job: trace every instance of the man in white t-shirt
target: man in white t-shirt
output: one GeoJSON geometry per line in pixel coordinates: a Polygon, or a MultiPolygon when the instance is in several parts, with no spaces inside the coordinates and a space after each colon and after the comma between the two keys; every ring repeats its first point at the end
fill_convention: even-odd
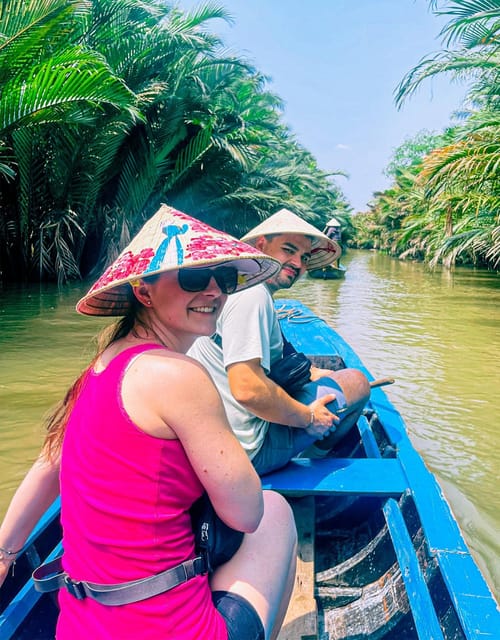
{"type": "Polygon", "coordinates": [[[272,365],[283,356],[283,339],[272,296],[279,289],[289,288],[309,268],[319,268],[329,264],[340,256],[340,248],[337,243],[288,210],[282,209],[249,232],[242,239],[282,262],[282,269],[265,283],[229,296],[217,322],[217,333],[211,338],[198,338],[188,353],[203,364],[210,373],[222,397],[230,424],[260,475],[284,466],[290,459],[306,449],[315,457],[324,456],[357,420],[369,396],[370,390],[367,378],[358,369],[344,369],[334,372],[311,367],[311,382],[293,397],[268,377],[272,365]],[[347,408],[340,420],[334,411],[341,408],[347,408]]]}

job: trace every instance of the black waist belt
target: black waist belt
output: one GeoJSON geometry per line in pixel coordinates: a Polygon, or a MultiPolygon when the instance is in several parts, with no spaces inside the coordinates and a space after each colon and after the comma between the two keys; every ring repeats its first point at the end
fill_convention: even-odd
{"type": "Polygon", "coordinates": [[[89,597],[104,605],[115,606],[127,604],[143,600],[167,591],[196,576],[207,573],[206,561],[200,556],[182,563],[161,573],[142,579],[116,584],[100,584],[84,581],[75,581],[62,569],[61,556],[54,560],[39,567],[32,574],[36,591],[42,592],[50,592],[64,587],[75,597],[80,600],[89,597]]]}

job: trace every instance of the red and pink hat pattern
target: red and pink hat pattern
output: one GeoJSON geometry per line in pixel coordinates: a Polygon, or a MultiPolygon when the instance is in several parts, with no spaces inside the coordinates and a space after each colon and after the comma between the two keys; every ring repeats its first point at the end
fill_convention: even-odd
{"type": "Polygon", "coordinates": [[[106,270],[77,305],[77,311],[90,315],[123,315],[129,307],[129,282],[135,279],[183,267],[195,267],[237,260],[253,260],[258,266],[250,273],[240,273],[238,291],[268,279],[279,269],[279,263],[251,246],[188,215],[163,204],[158,212],[147,222],[120,255],[106,270]]]}

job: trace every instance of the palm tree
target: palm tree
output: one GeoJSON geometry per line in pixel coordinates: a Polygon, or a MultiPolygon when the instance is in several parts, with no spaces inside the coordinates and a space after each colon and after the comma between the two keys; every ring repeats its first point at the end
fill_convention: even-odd
{"type": "MultiPolygon", "coordinates": [[[[432,247],[431,264],[441,261],[453,265],[459,256],[467,261],[478,262],[497,268],[500,263],[499,240],[500,231],[499,180],[500,170],[500,6],[497,0],[454,0],[446,3],[446,9],[439,9],[440,3],[435,0],[431,3],[437,14],[453,16],[441,32],[447,47],[457,45],[457,49],[449,49],[421,61],[401,82],[396,93],[397,104],[401,105],[425,79],[440,73],[451,73],[454,77],[472,80],[474,84],[468,95],[469,109],[464,126],[456,130],[454,142],[434,151],[423,161],[419,184],[424,191],[428,202],[427,213],[433,214],[435,221],[444,215],[444,229],[436,228],[434,241],[426,245],[432,247]]],[[[429,226],[426,221],[420,228],[429,226]]]]}
{"type": "Polygon", "coordinates": [[[443,28],[440,34],[447,46],[458,45],[458,49],[446,49],[433,56],[425,58],[403,78],[396,91],[396,105],[401,106],[405,99],[412,95],[424,80],[438,74],[447,73],[458,79],[472,79],[488,87],[495,86],[498,90],[500,59],[500,6],[497,0],[449,0],[445,9],[439,9],[440,1],[433,0],[429,3],[437,15],[448,15],[453,17],[443,28]]]}
{"type": "Polygon", "coordinates": [[[62,279],[86,273],[104,260],[110,260],[161,201],[167,201],[233,232],[242,232],[287,202],[318,223],[335,208],[348,209],[340,191],[281,123],[281,100],[266,90],[266,79],[244,60],[224,51],[221,41],[207,29],[210,19],[230,19],[224,8],[210,3],[187,13],[152,0],[12,0],[1,5],[0,26],[0,275],[15,278],[21,273],[41,279],[56,274],[62,279]]]}
{"type": "Polygon", "coordinates": [[[0,202],[1,209],[0,243],[3,247],[0,269],[14,273],[38,266],[42,272],[54,263],[59,264],[63,271],[70,274],[79,272],[70,247],[82,229],[63,192],[67,167],[63,167],[64,161],[74,157],[74,142],[79,137],[78,132],[96,125],[105,115],[119,112],[131,122],[138,117],[133,93],[114,75],[103,57],[77,43],[88,9],[88,3],[80,0],[14,0],[3,4],[0,19],[0,202]]]}

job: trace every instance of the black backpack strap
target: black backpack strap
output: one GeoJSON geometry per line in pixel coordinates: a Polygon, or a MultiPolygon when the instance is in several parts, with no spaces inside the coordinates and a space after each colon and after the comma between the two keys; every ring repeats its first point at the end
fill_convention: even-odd
{"type": "Polygon", "coordinates": [[[216,333],[211,336],[212,341],[221,349],[222,349],[222,338],[220,334],[216,333]]]}
{"type": "Polygon", "coordinates": [[[40,592],[49,592],[64,587],[77,599],[83,599],[88,597],[104,605],[115,606],[141,601],[169,590],[196,576],[207,573],[206,561],[200,556],[182,563],[172,568],[153,576],[128,582],[115,584],[100,584],[84,581],[74,581],[62,568],[61,555],[58,558],[37,568],[32,575],[36,590],[40,592]]]}

